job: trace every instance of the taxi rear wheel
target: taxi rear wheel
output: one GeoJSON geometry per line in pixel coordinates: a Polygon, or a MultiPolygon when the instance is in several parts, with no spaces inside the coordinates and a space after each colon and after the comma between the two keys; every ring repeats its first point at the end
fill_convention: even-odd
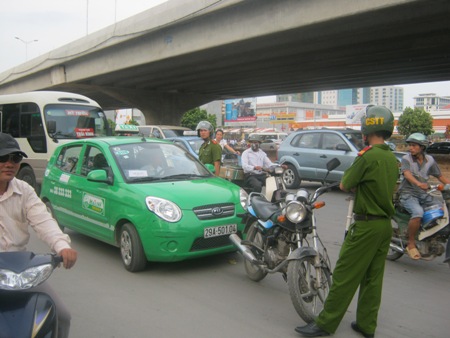
{"type": "Polygon", "coordinates": [[[134,226],[130,223],[125,223],[122,228],[120,232],[120,248],[122,261],[127,271],[134,272],[142,271],[145,267],[147,262],[140,238],[134,226]]]}

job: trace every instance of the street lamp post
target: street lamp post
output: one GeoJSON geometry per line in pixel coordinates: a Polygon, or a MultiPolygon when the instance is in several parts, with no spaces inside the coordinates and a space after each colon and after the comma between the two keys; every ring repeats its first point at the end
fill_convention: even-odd
{"type": "Polygon", "coordinates": [[[19,40],[20,41],[25,44],[26,60],[27,62],[28,58],[28,45],[34,42],[38,42],[38,40],[37,39],[26,41],[22,39],[21,38],[16,36],[15,39],[19,40]]]}

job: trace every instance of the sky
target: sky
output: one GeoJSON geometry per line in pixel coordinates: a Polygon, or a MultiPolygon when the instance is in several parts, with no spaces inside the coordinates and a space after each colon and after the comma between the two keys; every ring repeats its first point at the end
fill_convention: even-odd
{"type": "MultiPolygon", "coordinates": [[[[0,74],[18,65],[87,35],[141,12],[163,3],[168,0],[0,0],[0,44],[3,48],[0,54],[0,74]]],[[[423,93],[434,93],[440,96],[450,96],[450,81],[432,83],[410,84],[398,84],[404,88],[404,106],[413,107],[413,97],[423,93]]],[[[275,96],[258,97],[258,103],[275,101],[275,96]]]]}

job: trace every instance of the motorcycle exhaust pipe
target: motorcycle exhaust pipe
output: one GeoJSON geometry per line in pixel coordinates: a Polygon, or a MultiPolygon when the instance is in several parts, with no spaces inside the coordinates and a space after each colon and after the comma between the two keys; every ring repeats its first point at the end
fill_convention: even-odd
{"type": "Polygon", "coordinates": [[[247,246],[241,244],[241,240],[239,236],[235,234],[230,234],[229,238],[233,244],[237,247],[244,257],[247,260],[254,264],[257,264],[258,262],[256,258],[251,251],[247,246]]]}

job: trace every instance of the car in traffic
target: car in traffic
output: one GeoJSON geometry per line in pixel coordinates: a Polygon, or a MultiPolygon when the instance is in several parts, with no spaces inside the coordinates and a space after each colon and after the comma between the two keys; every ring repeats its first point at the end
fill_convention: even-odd
{"type": "Polygon", "coordinates": [[[288,135],[287,133],[271,132],[263,132],[259,133],[253,133],[249,134],[249,137],[252,137],[256,135],[261,140],[261,144],[260,147],[264,152],[276,151],[279,147],[282,142],[288,135]]]}
{"type": "Polygon", "coordinates": [[[450,154],[450,142],[437,142],[432,144],[427,148],[426,152],[430,154],[450,154]]]}
{"type": "MultiPolygon", "coordinates": [[[[287,165],[287,169],[283,172],[283,178],[286,188],[293,189],[298,188],[303,180],[308,181],[312,181],[323,182],[327,173],[326,163],[333,158],[338,158],[341,164],[327,176],[326,182],[337,182],[341,180],[345,170],[350,167],[359,152],[364,146],[361,131],[349,129],[326,129],[304,130],[291,133],[282,143],[279,148],[277,154],[277,158],[280,163],[287,165]]],[[[401,152],[393,151],[399,162],[405,153],[401,152]]]]}
{"type": "Polygon", "coordinates": [[[171,137],[183,136],[185,132],[192,132],[192,130],[186,127],[177,126],[169,125],[143,125],[138,127],[141,134],[146,137],[151,137],[163,139],[171,137]]]}
{"type": "Polygon", "coordinates": [[[193,155],[194,157],[198,158],[199,156],[199,151],[201,146],[204,142],[205,141],[201,138],[197,136],[179,136],[177,137],[172,137],[166,138],[166,139],[183,148],[193,155]]]}
{"type": "Polygon", "coordinates": [[[187,151],[169,141],[139,137],[124,137],[93,138],[62,144],[56,149],[48,164],[42,185],[41,198],[60,225],[120,248],[121,257],[125,268],[132,272],[143,270],[148,261],[171,262],[217,254],[236,250],[227,237],[233,233],[242,233],[244,225],[237,215],[243,213],[247,195],[244,190],[232,183],[216,176],[187,151]]]}

